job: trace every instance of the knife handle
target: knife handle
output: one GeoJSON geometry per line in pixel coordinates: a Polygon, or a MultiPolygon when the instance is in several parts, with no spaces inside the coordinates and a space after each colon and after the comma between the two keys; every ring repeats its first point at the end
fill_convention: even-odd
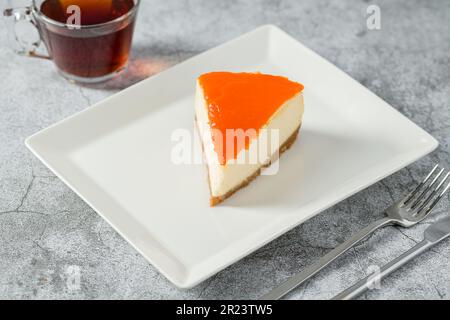
{"type": "Polygon", "coordinates": [[[391,224],[393,220],[387,217],[384,217],[372,223],[344,242],[334,249],[329,252],[314,263],[290,278],[279,286],[260,298],[262,300],[274,300],[282,297],[317,273],[356,244],[381,227],[391,224]]]}
{"type": "Polygon", "coordinates": [[[364,292],[372,287],[374,283],[379,281],[411,260],[422,253],[429,248],[435,244],[427,240],[422,241],[398,257],[388,263],[381,268],[379,273],[374,275],[370,275],[363,279],[362,279],[355,284],[334,297],[333,296],[332,300],[349,300],[355,298],[364,292]]]}

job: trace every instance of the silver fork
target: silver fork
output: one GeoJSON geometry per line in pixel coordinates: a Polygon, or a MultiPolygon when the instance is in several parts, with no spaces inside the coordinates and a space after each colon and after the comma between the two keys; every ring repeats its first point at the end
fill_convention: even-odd
{"type": "Polygon", "coordinates": [[[439,164],[434,167],[425,178],[414,190],[401,200],[396,202],[385,211],[386,216],[372,223],[357,233],[314,263],[295,275],[267,294],[261,297],[262,300],[268,300],[279,299],[298,286],[310,278],[348,250],[379,228],[389,225],[397,225],[407,228],[416,224],[426,218],[441,199],[445,193],[450,187],[450,183],[445,186],[443,186],[450,175],[450,171],[441,179],[444,172],[444,168],[439,168],[439,164]]]}

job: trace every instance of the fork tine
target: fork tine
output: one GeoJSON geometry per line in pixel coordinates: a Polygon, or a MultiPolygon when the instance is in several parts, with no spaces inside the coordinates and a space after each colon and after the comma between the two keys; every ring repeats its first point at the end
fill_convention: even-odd
{"type": "Polygon", "coordinates": [[[415,189],[408,195],[406,200],[402,203],[405,205],[407,205],[412,199],[415,195],[427,182],[436,170],[438,169],[439,165],[440,164],[436,164],[433,168],[424,179],[423,181],[419,183],[415,189]]]}
{"type": "Polygon", "coordinates": [[[450,172],[448,172],[435,189],[435,190],[432,191],[428,197],[420,206],[418,210],[419,212],[426,207],[431,200],[435,197],[441,187],[446,181],[450,175],[450,172]]]}
{"type": "Polygon", "coordinates": [[[450,189],[450,183],[448,183],[446,187],[444,189],[439,195],[428,208],[425,208],[420,211],[420,215],[427,215],[439,202],[443,197],[446,192],[450,189]]]}
{"type": "Polygon", "coordinates": [[[444,172],[444,168],[442,168],[437,174],[432,181],[422,192],[415,200],[411,206],[410,209],[414,210],[420,203],[420,202],[429,191],[431,190],[433,186],[442,174],[444,172]]]}

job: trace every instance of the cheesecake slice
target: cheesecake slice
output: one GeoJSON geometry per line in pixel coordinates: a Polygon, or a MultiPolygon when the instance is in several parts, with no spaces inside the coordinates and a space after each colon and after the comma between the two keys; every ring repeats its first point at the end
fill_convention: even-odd
{"type": "Polygon", "coordinates": [[[202,141],[204,158],[208,168],[208,176],[210,191],[210,205],[215,206],[249,183],[260,174],[263,167],[270,165],[274,159],[293,144],[297,137],[301,124],[304,110],[302,93],[303,85],[289,80],[285,77],[256,73],[211,72],[201,75],[197,81],[195,102],[196,122],[199,134],[202,141]]]}

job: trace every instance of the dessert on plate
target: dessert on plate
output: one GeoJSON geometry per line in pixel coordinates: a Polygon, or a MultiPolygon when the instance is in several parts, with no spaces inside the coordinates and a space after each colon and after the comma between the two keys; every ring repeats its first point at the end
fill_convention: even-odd
{"type": "Polygon", "coordinates": [[[202,141],[203,153],[208,169],[208,178],[210,190],[210,206],[217,205],[248,184],[261,173],[261,169],[269,165],[280,154],[289,148],[296,140],[301,124],[304,110],[302,92],[303,86],[284,77],[259,73],[210,72],[200,76],[197,81],[195,101],[196,123],[202,141]]]}

